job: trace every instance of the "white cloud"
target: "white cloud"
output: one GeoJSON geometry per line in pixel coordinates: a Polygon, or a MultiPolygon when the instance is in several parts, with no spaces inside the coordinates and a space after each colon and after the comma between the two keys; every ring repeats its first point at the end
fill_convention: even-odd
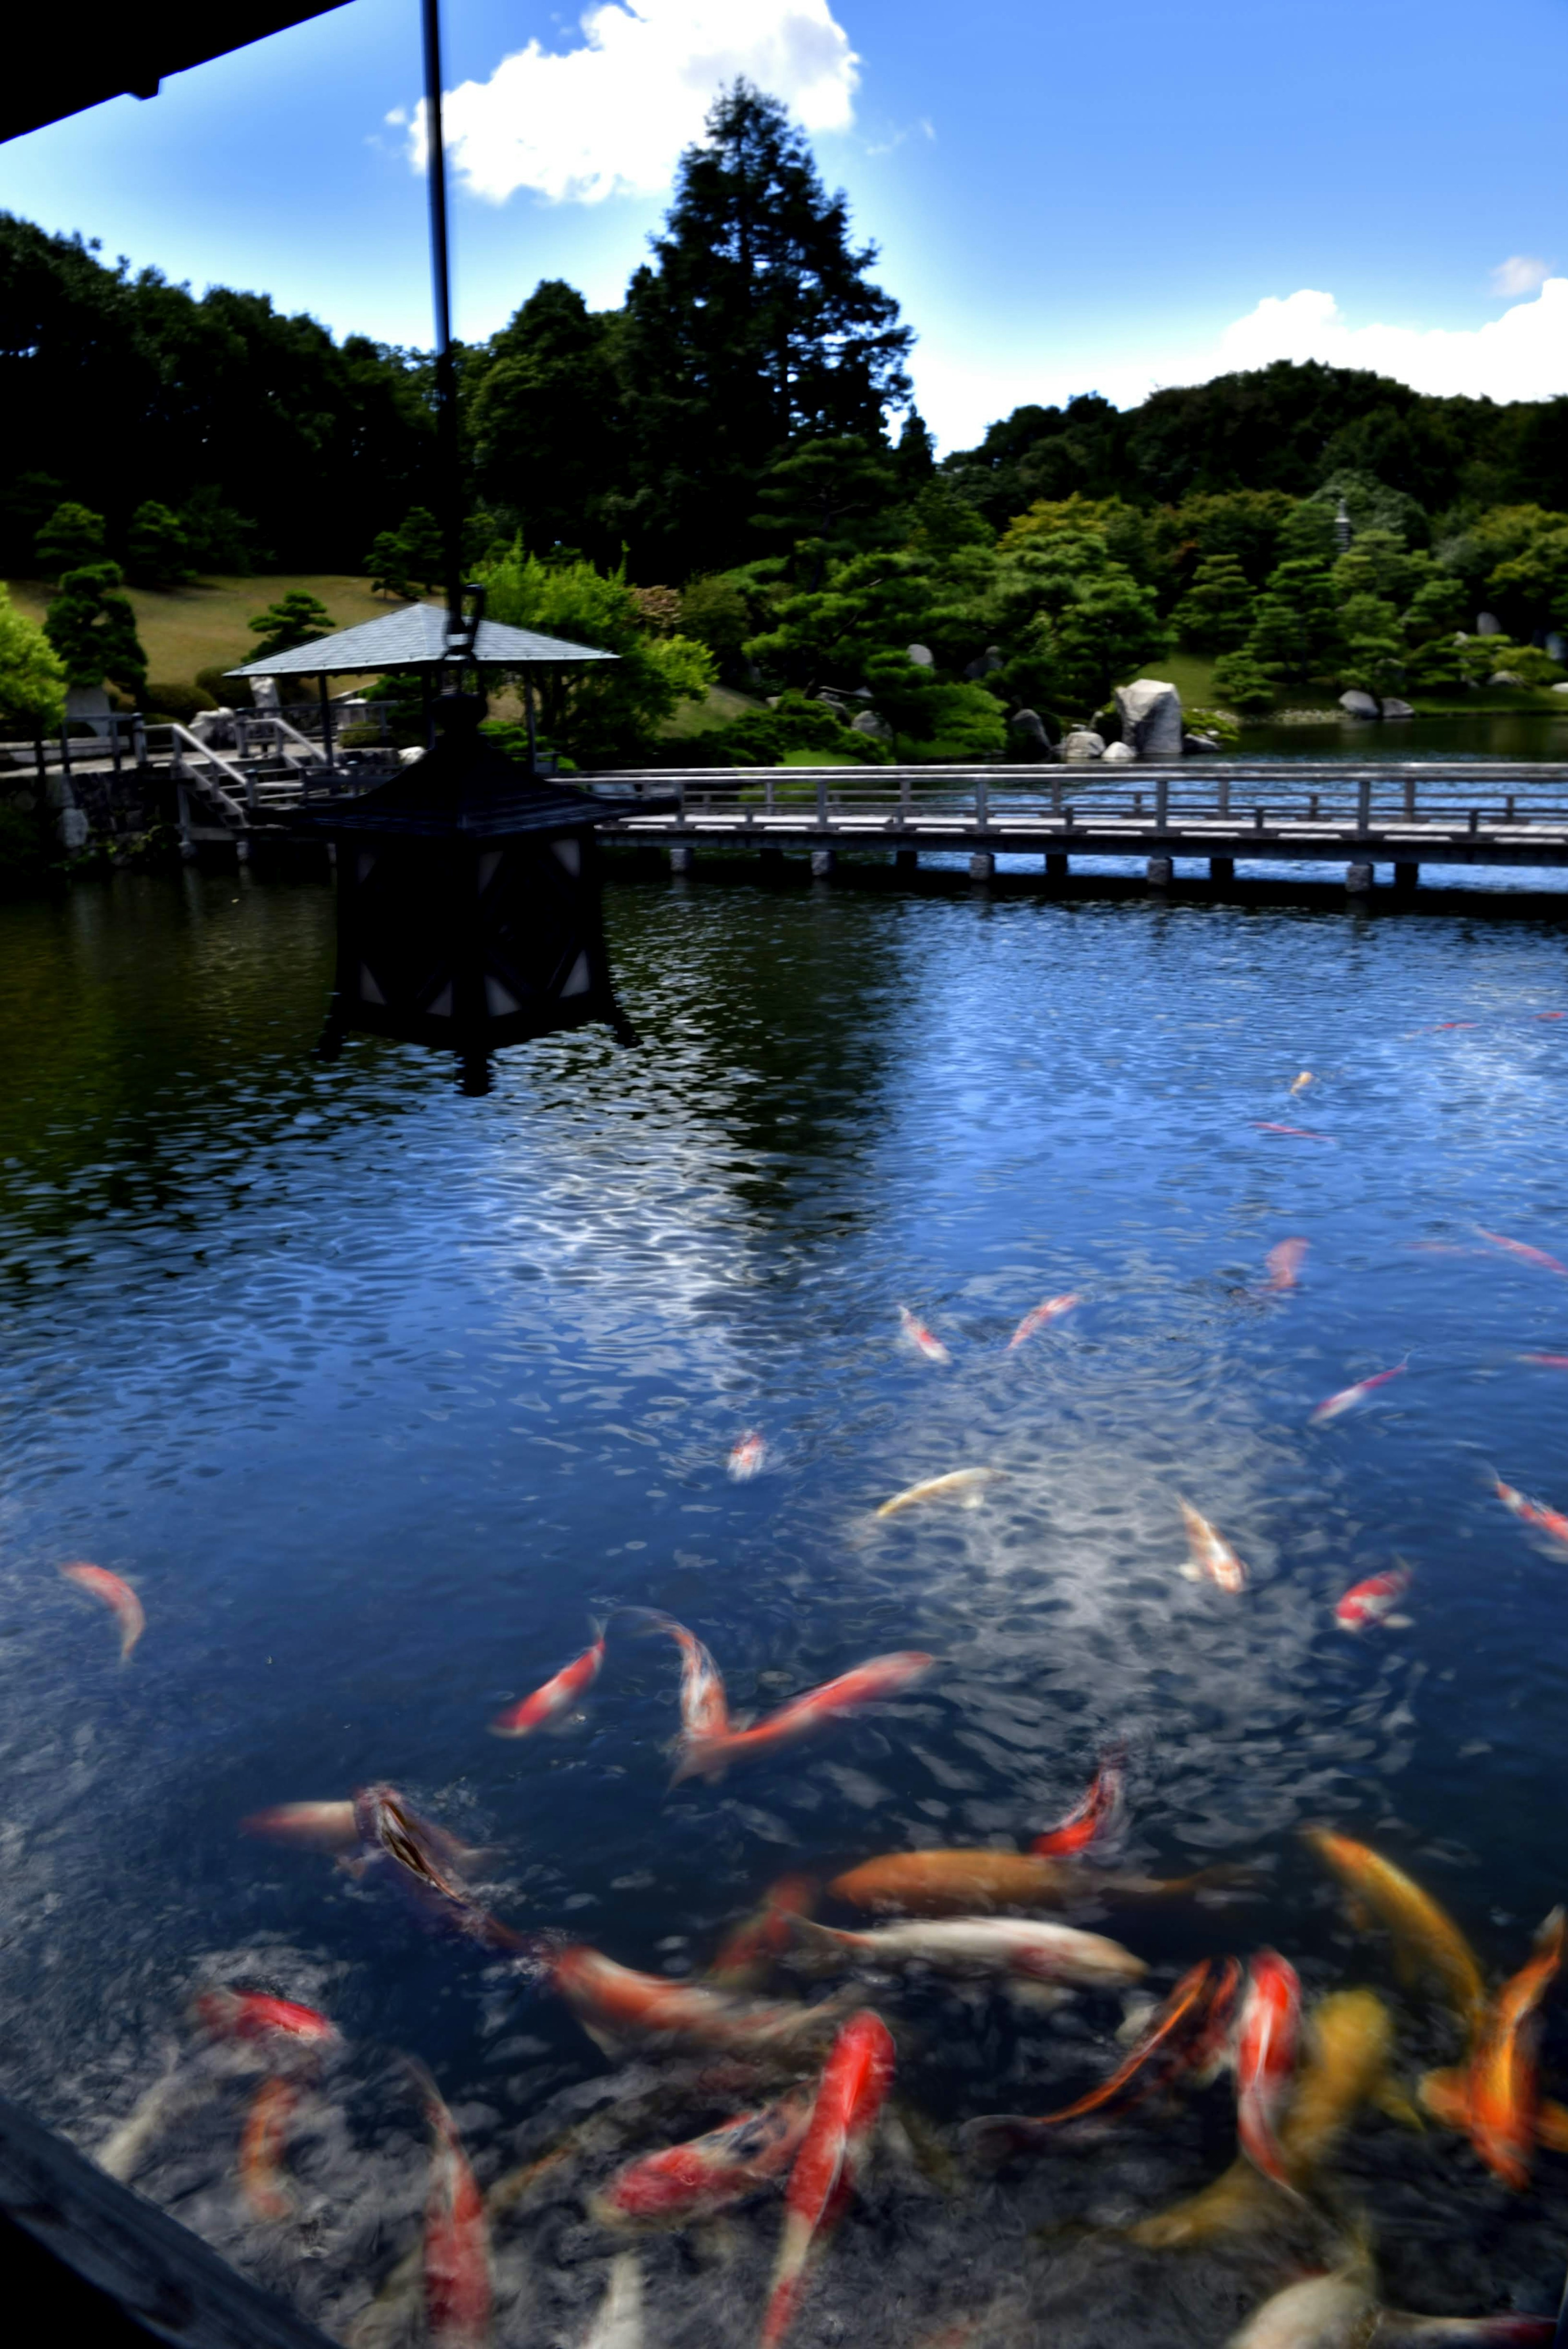
{"type": "MultiPolygon", "coordinates": [[[[841,130],[851,125],[859,61],[824,0],[606,0],[582,16],[583,45],[561,54],[544,52],[537,39],[500,62],[487,82],[468,81],[443,97],[446,147],[452,166],[472,192],[499,204],[519,189],[532,189],[552,202],[597,202],[615,194],[654,196],[668,187],[679,153],[698,133],[717,91],[740,75],[783,101],[809,130],[841,130]]],[[[423,102],[413,116],[408,152],[416,169],[423,171],[428,144],[423,102]]]]}
{"type": "Polygon", "coordinates": [[[1551,275],[1550,264],[1532,256],[1513,255],[1496,266],[1491,274],[1491,291],[1495,296],[1512,298],[1534,293],[1551,275]]]}

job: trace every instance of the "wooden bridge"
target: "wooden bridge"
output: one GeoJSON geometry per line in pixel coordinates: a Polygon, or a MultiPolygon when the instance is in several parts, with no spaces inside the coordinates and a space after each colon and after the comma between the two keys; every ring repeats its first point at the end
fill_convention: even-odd
{"type": "Polygon", "coordinates": [[[1202,860],[1213,882],[1232,881],[1238,863],[1343,864],[1351,892],[1368,891],[1377,864],[1392,864],[1396,889],[1414,889],[1422,864],[1545,867],[1568,865],[1568,766],[1495,761],[1247,761],[1241,756],[1203,761],[1038,767],[641,771],[593,779],[597,787],[676,800],[604,828],[604,837],[667,849],[673,870],[687,871],[698,848],[809,854],[816,874],[829,876],[841,852],[890,852],[903,869],[915,870],[923,853],[964,854],[975,881],[992,878],[997,856],[1038,858],[1048,879],[1066,879],[1075,859],[1140,859],[1151,886],[1169,885],[1176,860],[1202,860]]]}

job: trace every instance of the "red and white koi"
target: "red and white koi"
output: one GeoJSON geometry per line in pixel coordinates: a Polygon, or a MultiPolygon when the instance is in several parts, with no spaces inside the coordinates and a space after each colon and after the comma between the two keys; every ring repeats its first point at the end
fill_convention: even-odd
{"type": "Polygon", "coordinates": [[[1568,1516],[1526,1495],[1500,1478],[1494,1477],[1494,1488],[1498,1497],[1509,1510],[1523,1523],[1561,1544],[1568,1545],[1568,1516]]]}
{"type": "Polygon", "coordinates": [[[561,1719],[586,1692],[600,1674],[605,1653],[604,1630],[596,1627],[596,1637],[590,1647],[527,1697],[503,1711],[489,1723],[492,1734],[511,1738],[523,1737],[561,1719]]]}
{"type": "Polygon", "coordinates": [[[1252,1120],[1251,1123],[1256,1130],[1295,1138],[1308,1139],[1325,1143],[1333,1146],[1334,1138],[1310,1130],[1299,1128],[1291,1124],[1272,1121],[1252,1120]]]}
{"type": "Polygon", "coordinates": [[[1411,1619],[1394,1611],[1411,1586],[1412,1569],[1404,1564],[1371,1577],[1346,1589],[1335,1605],[1334,1615],[1337,1627],[1355,1634],[1369,1627],[1408,1629],[1411,1619]]]}
{"type": "Polygon", "coordinates": [[[751,1727],[705,1733],[683,1731],[673,1785],[696,1775],[717,1780],[732,1763],[770,1754],[796,1744],[873,1702],[899,1693],[921,1681],[934,1668],[935,1657],[921,1651],[902,1651],[876,1658],[795,1699],[751,1727]]]}
{"type": "Polygon", "coordinates": [[[1035,1838],[1029,1848],[1037,1854],[1071,1856],[1087,1850],[1108,1835],[1120,1815],[1124,1796],[1125,1766],[1119,1751],[1103,1760],[1091,1785],[1078,1804],[1053,1827],[1035,1838]]]}
{"type": "Polygon", "coordinates": [[[134,1588],[119,1575],[90,1563],[79,1562],[61,1566],[60,1575],[108,1607],[119,1625],[121,1662],[127,1661],[145,1630],[145,1612],[134,1588]]]}
{"type": "Polygon", "coordinates": [[[764,1434],[759,1430],[751,1430],[743,1435],[731,1449],[727,1461],[727,1473],[735,1481],[746,1481],[757,1475],[765,1465],[768,1448],[764,1434]]]}
{"type": "Polygon", "coordinates": [[[412,2061],[407,2065],[420,2095],[433,2141],[423,2236],[423,2280],[428,2333],[434,2349],[484,2349],[491,2332],[492,2296],[488,2224],[482,2197],[451,2116],[429,2073],[412,2061]]]}
{"type": "Polygon", "coordinates": [[[1568,1277],[1568,1266],[1546,1251],[1477,1226],[1475,1229],[1479,1237],[1493,1247],[1539,1268],[1563,1277],[1568,1277]]]}
{"type": "Polygon", "coordinates": [[[1559,1370],[1568,1370],[1568,1354],[1529,1352],[1519,1355],[1516,1359],[1522,1363],[1536,1367],[1542,1367],[1559,1370]]]}
{"type": "Polygon", "coordinates": [[[1407,1371],[1408,1356],[1390,1369],[1370,1376],[1332,1394],[1315,1406],[1310,1414],[1308,1423],[1314,1425],[1329,1423],[1365,1402],[1377,1390],[1407,1371]]]}
{"type": "Polygon", "coordinates": [[[840,2031],[817,2087],[811,2120],[793,2166],[787,2190],[785,2227],[760,2338],[760,2349],[779,2349],[799,2312],[808,2256],[819,2233],[834,2221],[852,2193],[865,2148],[892,2085],[896,2059],[892,2038],[879,2016],[869,2011],[852,2017],[840,2031]]]}
{"type": "Polygon", "coordinates": [[[264,1993],[217,1988],[199,1994],[192,2002],[191,2014],[214,2041],[254,2045],[273,2058],[300,2054],[315,2054],[342,2046],[341,2033],[326,2016],[309,2006],[264,1993]]]}
{"type": "Polygon", "coordinates": [[[923,1322],[906,1307],[900,1305],[899,1311],[901,1330],[906,1340],[927,1360],[939,1364],[949,1364],[952,1359],[950,1352],[923,1322]]]}
{"type": "Polygon", "coordinates": [[[1236,2050],[1239,2140],[1243,2150],[1262,2174],[1288,2191],[1294,2191],[1275,2133],[1276,2121],[1294,2076],[1300,2017],[1300,1982],[1295,1969],[1274,1951],[1263,1951],[1252,1961],[1237,2027],[1236,2050]]]}
{"type": "Polygon", "coordinates": [[[282,2162],[290,2123],[299,2096],[294,2085],[275,2076],[263,2081],[250,2102],[242,2131],[239,2160],[240,2181],[244,2199],[254,2217],[270,2223],[284,2222],[294,2213],[294,2198],[283,2174],[282,2162]]]}
{"type": "Polygon", "coordinates": [[[698,1638],[673,1617],[655,1609],[628,1608],[620,1611],[636,1621],[641,1634],[661,1633],[675,1641],[682,1659],[680,1702],[683,1741],[723,1736],[729,1729],[729,1716],[723,1678],[711,1653],[698,1638]]]}
{"type": "Polygon", "coordinates": [[[546,1982],[567,2004],[600,2047],[617,2049],[630,2042],[655,2041],[695,2047],[766,2052],[819,2045],[842,2017],[842,2006],[832,2002],[815,2007],[741,1998],[704,1983],[646,1974],[621,1965],[588,1945],[570,1944],[540,1951],[540,1961],[546,1982]]]}
{"type": "Polygon", "coordinates": [[[1179,1502],[1189,1545],[1190,1559],[1180,1568],[1184,1578],[1194,1580],[1208,1578],[1228,1593],[1239,1593],[1246,1588],[1248,1575],[1246,1567],[1225,1538],[1211,1522],[1179,1495],[1179,1502]]]}
{"type": "Polygon", "coordinates": [[[1304,1237],[1290,1237],[1279,1243],[1268,1252],[1264,1261],[1269,1278],[1260,1285],[1258,1294],[1264,1295],[1283,1293],[1295,1288],[1301,1266],[1309,1251],[1309,1242],[1304,1237]]]}
{"type": "Polygon", "coordinates": [[[1008,1342],[1008,1350],[1019,1348],[1039,1330],[1069,1314],[1078,1307],[1082,1300],[1078,1293],[1068,1293],[1047,1299],[1025,1315],[1008,1342]]]}
{"type": "Polygon", "coordinates": [[[687,2225],[745,2199],[782,2177],[796,2157],[810,2119],[813,2099],[810,2090],[798,2088],[770,2106],[743,2115],[696,2138],[634,2161],[618,2170],[593,2199],[592,2211],[603,2222],[616,2225],[687,2225]]]}
{"type": "Polygon", "coordinates": [[[1109,1937],[1045,1920],[976,1916],[935,1920],[917,1920],[861,1930],[830,1929],[803,1918],[793,1920],[797,1932],[809,1947],[883,1971],[915,1964],[956,1976],[1007,1975],[1026,1982],[1062,1982],[1088,1988],[1125,1988],[1143,1980],[1147,1964],[1109,1937]]]}

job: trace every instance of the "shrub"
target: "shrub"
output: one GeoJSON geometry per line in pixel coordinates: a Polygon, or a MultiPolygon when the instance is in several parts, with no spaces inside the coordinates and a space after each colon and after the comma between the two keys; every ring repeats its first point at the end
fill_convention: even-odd
{"type": "Polygon", "coordinates": [[[1222,655],[1213,664],[1212,688],[1225,705],[1247,716],[1260,716],[1274,708],[1278,692],[1274,678],[1245,650],[1222,655]]]}
{"type": "Polygon", "coordinates": [[[127,538],[127,567],[129,577],[140,585],[165,587],[184,584],[192,577],[188,538],[181,520],[169,507],[150,499],[139,505],[131,517],[127,538]]]}
{"type": "Polygon", "coordinates": [[[117,564],[100,561],[65,572],[44,621],[45,631],[61,660],[68,685],[90,689],[109,680],[139,698],[144,688],[147,663],[137,634],[134,610],[121,591],[124,578],[117,564]]]}
{"type": "Polygon", "coordinates": [[[104,518],[78,502],[66,502],[60,503],[36,535],[36,555],[46,575],[57,580],[67,571],[103,559],[106,551],[104,518]]]}
{"type": "Polygon", "coordinates": [[[203,693],[210,697],[211,705],[239,709],[253,707],[253,697],[249,680],[239,678],[229,678],[218,666],[210,666],[198,670],[194,684],[203,693]]]}
{"type": "Polygon", "coordinates": [[[319,599],[304,590],[294,590],[248,622],[249,628],[262,639],[253,653],[252,659],[263,659],[311,644],[332,633],[336,625],[319,599]]]}
{"type": "Polygon", "coordinates": [[[56,730],[64,720],[67,677],[63,664],[42,627],[14,608],[6,586],[0,582],[0,734],[8,739],[30,740],[56,730]]]}
{"type": "Polygon", "coordinates": [[[173,720],[188,727],[200,712],[219,706],[212,696],[199,686],[182,683],[150,681],[144,690],[147,715],[173,720]]]}

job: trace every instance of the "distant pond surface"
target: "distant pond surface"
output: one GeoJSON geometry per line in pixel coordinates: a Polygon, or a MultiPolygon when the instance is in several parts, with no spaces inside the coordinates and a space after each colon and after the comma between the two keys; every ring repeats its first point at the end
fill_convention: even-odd
{"type": "MultiPolygon", "coordinates": [[[[401,2054],[428,2064],[490,2201],[497,2343],[578,2349],[616,2286],[640,2285],[648,2349],[752,2349],[783,2223],[777,2183],[695,2229],[617,2235],[596,2200],[617,2166],[776,2098],[815,2056],[762,2057],[744,2013],[726,2050],[672,2053],[561,1996],[565,1943],[689,1985],[773,1886],[832,1928],[878,1922],[825,1885],[873,1857],[950,1847],[1020,1854],[1119,1755],[1125,1801],[1048,1914],[1120,1942],[1160,2000],[1197,1961],[1277,1950],[1300,1973],[1313,2127],[1279,2113],[1296,2196],[1246,2172],[1169,2248],[1149,2223],[1237,2159],[1234,2081],[1193,2071],[1060,2131],[1000,2170],[967,2158],[976,2116],[1052,2113],[1109,2075],[1140,2022],[1126,1990],[897,1971],[773,1918],[746,1976],[761,1998],[815,2002],[856,1984],[896,2036],[893,2099],[794,2324],[800,2349],[1039,2343],[1071,2349],[1220,2349],[1264,2299],[1364,2240],[1388,2304],[1446,2314],[1554,2309],[1568,2256],[1568,2163],[1525,2118],[1517,2189],[1418,2100],[1482,2027],[1417,1930],[1396,1942],[1376,1898],[1351,1907],[1308,1826],[1369,1847],[1442,1905],[1491,1997],[1568,1888],[1563,1797],[1567,1699],[1568,1290],[1568,980],[1560,924],[1471,913],[1368,922],[1347,911],[614,881],[609,929],[638,1051],[591,1031],[503,1055],[489,1098],[465,1100],[432,1057],[367,1042],[313,1061],[331,960],[325,886],[196,873],[117,881],[0,912],[0,2085],[345,2343],[416,2343],[429,2136],[401,2054]],[[926,1678],[796,1744],[672,1786],[680,1662],[674,1639],[617,1608],[664,1609],[712,1651],[738,1722],[890,1651],[929,1653],[926,1678]],[[428,1844],[523,1948],[433,1931],[341,1810],[315,1815],[330,1850],[240,1832],[272,1806],[343,1803],[379,1782],[469,1852],[428,1844]],[[212,2041],[191,2001],[220,1989],[266,1992],[325,2012],[342,2035],[258,2126],[263,2044],[212,2041]],[[610,1624],[603,1671],[547,1733],[505,1741],[486,1729],[610,1624]],[[1248,1571],[1240,1592],[1187,1578],[1182,1500],[1214,1525],[1248,1571]],[[87,1560],[135,1585],[147,1629],[125,1664],[116,1619],[59,1568],[87,1560]],[[1407,1564],[1392,1623],[1340,1629],[1340,1595],[1407,1564]],[[878,1517],[906,1487],[964,1468],[996,1473],[878,1517]],[[758,1474],[727,1470],[748,1431],[766,1442],[758,1474]],[[1122,1887],[1218,1868],[1164,1899],[1122,1887]],[[1078,1301],[1010,1344],[1034,1307],[1078,1301]],[[910,1343],[903,1306],[950,1359],[910,1343]],[[1383,1379],[1315,1424],[1326,1398],[1383,1379]]],[[[1545,1998],[1543,2089],[1568,2096],[1568,2013],[1545,1998]]]]}
{"type": "Polygon", "coordinates": [[[1324,724],[1262,724],[1246,726],[1235,750],[1240,756],[1361,760],[1491,758],[1520,761],[1568,761],[1568,709],[1562,711],[1524,711],[1464,716],[1422,717],[1383,722],[1326,720],[1324,724]]]}

